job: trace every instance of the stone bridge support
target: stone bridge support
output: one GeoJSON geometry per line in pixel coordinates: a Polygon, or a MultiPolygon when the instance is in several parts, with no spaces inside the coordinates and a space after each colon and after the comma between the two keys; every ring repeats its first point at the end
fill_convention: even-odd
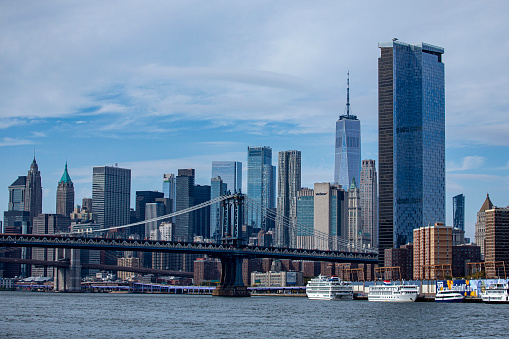
{"type": "Polygon", "coordinates": [[[242,274],[242,270],[243,256],[233,255],[234,256],[222,257],[220,258],[221,262],[221,276],[220,283],[212,293],[213,296],[240,297],[249,297],[250,295],[247,288],[244,284],[242,274]]]}
{"type": "Polygon", "coordinates": [[[69,267],[54,267],[54,291],[63,292],[81,292],[81,270],[80,253],[80,249],[62,249],[58,248],[60,249],[55,249],[56,255],[56,260],[69,260],[69,267]]]}

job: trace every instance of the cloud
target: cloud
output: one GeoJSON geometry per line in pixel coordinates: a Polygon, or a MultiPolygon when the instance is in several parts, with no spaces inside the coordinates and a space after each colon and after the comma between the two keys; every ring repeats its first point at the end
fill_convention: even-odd
{"type": "Polygon", "coordinates": [[[448,172],[464,171],[481,168],[484,163],[486,158],[481,156],[467,156],[462,159],[462,162],[460,166],[454,163],[450,163],[447,167],[447,172],[448,172]]]}
{"type": "Polygon", "coordinates": [[[15,138],[5,137],[0,141],[0,147],[13,146],[26,145],[30,145],[35,143],[30,140],[24,139],[15,138]]]}

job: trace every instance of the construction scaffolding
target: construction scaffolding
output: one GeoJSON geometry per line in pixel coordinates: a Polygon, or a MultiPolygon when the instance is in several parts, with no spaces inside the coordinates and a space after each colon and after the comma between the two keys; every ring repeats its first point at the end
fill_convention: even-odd
{"type": "Polygon", "coordinates": [[[375,268],[375,279],[378,280],[402,280],[401,270],[401,266],[396,266],[392,267],[381,267],[375,268]]]}
{"type": "Polygon", "coordinates": [[[467,267],[468,275],[472,275],[478,272],[485,272],[485,277],[488,279],[507,278],[507,273],[506,266],[504,261],[489,261],[487,262],[467,263],[467,267]]]}

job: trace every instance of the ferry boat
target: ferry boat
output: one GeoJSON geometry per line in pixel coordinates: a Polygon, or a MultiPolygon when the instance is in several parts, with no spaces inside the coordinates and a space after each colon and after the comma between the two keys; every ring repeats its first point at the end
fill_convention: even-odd
{"type": "Polygon", "coordinates": [[[435,302],[453,302],[460,303],[463,301],[464,297],[460,292],[453,290],[447,289],[436,291],[435,302]]]}
{"type": "Polygon", "coordinates": [[[500,283],[495,283],[486,288],[484,292],[480,295],[483,302],[488,303],[509,303],[509,288],[508,283],[498,282],[500,283]]]}
{"type": "Polygon", "coordinates": [[[330,278],[320,275],[318,277],[310,280],[306,286],[306,294],[309,299],[314,300],[353,300],[353,287],[350,282],[343,281],[337,277],[333,276],[330,278]]]}
{"type": "Polygon", "coordinates": [[[370,287],[368,295],[368,301],[396,302],[415,302],[419,293],[419,286],[412,284],[392,284],[385,280],[383,285],[375,285],[370,287]]]}

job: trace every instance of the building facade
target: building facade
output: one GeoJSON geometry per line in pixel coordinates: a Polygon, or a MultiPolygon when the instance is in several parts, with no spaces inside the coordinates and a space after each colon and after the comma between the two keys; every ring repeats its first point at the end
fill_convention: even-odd
{"type": "MultiPolygon", "coordinates": [[[[211,221],[211,206],[207,206],[197,210],[193,212],[194,214],[195,223],[193,236],[197,236],[201,237],[205,239],[210,239],[211,235],[210,233],[211,221]]],[[[194,201],[194,205],[198,205],[205,202],[209,201],[211,198],[211,186],[207,185],[195,185],[194,191],[195,197],[194,201]]]]}
{"type": "Polygon", "coordinates": [[[41,175],[36,162],[35,155],[26,179],[26,185],[24,203],[25,211],[30,212],[30,220],[32,224],[33,219],[42,213],[42,192],[41,175]]]}
{"type": "Polygon", "coordinates": [[[130,201],[131,179],[131,170],[117,167],[103,166],[93,168],[92,206],[96,223],[100,224],[102,229],[116,226],[127,225],[130,221],[130,201]]]}
{"type": "Polygon", "coordinates": [[[75,193],[73,183],[68,173],[67,163],[66,161],[64,172],[58,184],[56,198],[56,213],[66,216],[70,216],[74,209],[74,205],[75,193]]]}
{"type": "Polygon", "coordinates": [[[296,230],[297,214],[297,194],[301,187],[301,152],[296,150],[289,151],[280,151],[278,154],[278,186],[276,226],[276,246],[283,247],[288,247],[295,248],[297,236],[296,230]]]}
{"type": "Polygon", "coordinates": [[[332,185],[329,183],[314,183],[314,192],[314,243],[312,248],[316,248],[324,250],[335,250],[344,249],[348,239],[348,193],[338,185],[332,185]]]}
{"type": "Polygon", "coordinates": [[[377,184],[378,186],[377,173],[375,164],[375,160],[362,160],[359,189],[360,191],[361,219],[363,232],[369,239],[369,247],[376,248],[378,247],[378,193],[377,184]]]}
{"type": "Polygon", "coordinates": [[[271,209],[275,209],[276,177],[276,168],[272,164],[272,149],[267,146],[257,146],[253,147],[248,147],[248,163],[247,194],[250,199],[258,206],[248,209],[247,223],[255,228],[267,231],[270,223],[268,217],[271,209]]]}
{"type": "MultiPolygon", "coordinates": [[[[216,241],[219,241],[221,237],[221,206],[219,202],[211,205],[210,208],[210,237],[216,241]]],[[[227,185],[225,184],[220,176],[211,178],[211,194],[210,198],[214,199],[226,194],[227,189],[227,185]]]]}
{"type": "Polygon", "coordinates": [[[443,48],[424,43],[413,45],[395,40],[378,44],[382,54],[378,61],[379,101],[379,257],[380,266],[384,264],[383,253],[386,248],[398,247],[412,241],[414,229],[427,225],[445,221],[445,92],[444,65],[442,61],[443,48]]]}
{"type": "Polygon", "coordinates": [[[453,197],[453,227],[458,228],[464,231],[465,229],[465,197],[462,193],[453,197]]]}
{"type": "Polygon", "coordinates": [[[452,277],[452,253],[453,227],[444,226],[442,223],[437,223],[433,226],[421,227],[413,231],[413,267],[414,271],[413,278],[417,280],[444,279],[448,277],[452,277]]]}
{"type": "Polygon", "coordinates": [[[313,239],[314,233],[314,190],[307,188],[303,188],[297,192],[297,221],[298,225],[297,232],[297,248],[308,248],[310,249],[314,247],[313,239]]]}
{"type": "Polygon", "coordinates": [[[348,190],[348,243],[351,248],[355,249],[367,246],[369,240],[367,236],[363,231],[362,226],[362,212],[360,196],[360,191],[356,184],[355,178],[353,178],[350,186],[348,190]]]}
{"type": "Polygon", "coordinates": [[[485,252],[486,274],[486,278],[498,278],[506,275],[505,269],[509,264],[509,205],[508,207],[502,208],[495,207],[485,211],[485,227],[486,231],[485,242],[485,252]],[[505,267],[501,270],[497,269],[497,267],[505,267]]]}
{"type": "MultiPolygon", "coordinates": [[[[195,169],[179,169],[176,179],[176,211],[178,211],[192,207],[194,203],[195,196],[194,192],[195,186],[195,169]]],[[[190,242],[193,238],[195,222],[194,217],[195,217],[194,213],[185,213],[175,217],[176,226],[175,231],[175,241],[183,241],[190,242]]]]}
{"type": "Polygon", "coordinates": [[[360,122],[357,117],[357,116],[350,114],[349,89],[349,77],[348,75],[347,86],[347,95],[346,114],[340,116],[336,123],[335,156],[335,164],[334,183],[341,185],[345,190],[349,187],[352,180],[354,178],[358,181],[360,180],[361,160],[361,143],[360,122]]]}
{"type": "Polygon", "coordinates": [[[227,186],[226,190],[228,190],[233,193],[234,192],[238,192],[242,190],[242,162],[232,161],[212,161],[212,178],[219,177],[223,180],[223,183],[227,186]]]}
{"type": "Polygon", "coordinates": [[[482,258],[485,258],[486,236],[486,211],[491,210],[494,206],[491,201],[488,194],[483,204],[478,212],[475,227],[475,241],[476,245],[480,246],[481,250],[481,254],[482,258]]]}
{"type": "Polygon", "coordinates": [[[168,174],[164,174],[163,177],[163,190],[164,198],[167,198],[172,199],[172,211],[176,211],[176,179],[174,174],[170,173],[168,174]]]}

